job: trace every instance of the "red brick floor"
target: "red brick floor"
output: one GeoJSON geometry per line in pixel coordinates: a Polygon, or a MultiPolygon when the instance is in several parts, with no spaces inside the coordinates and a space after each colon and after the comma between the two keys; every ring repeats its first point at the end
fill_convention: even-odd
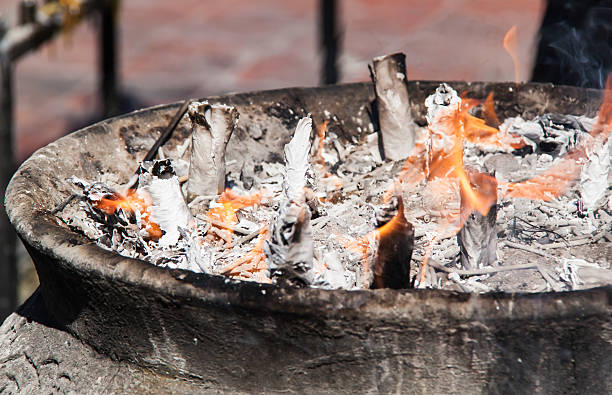
{"type": "MultiPolygon", "coordinates": [[[[121,10],[120,65],[123,90],[143,106],[226,92],[318,84],[320,63],[317,41],[317,1],[249,0],[123,0],[121,10]]],[[[535,0],[500,1],[496,0],[346,0],[340,1],[343,38],[341,64],[342,81],[367,80],[367,63],[374,56],[397,51],[406,52],[409,79],[482,80],[513,80],[512,61],[502,47],[503,35],[513,25],[517,25],[523,79],[527,80],[535,46],[535,38],[542,12],[542,2],[535,0]]],[[[20,162],[39,147],[88,122],[97,109],[96,88],[96,22],[90,21],[42,50],[27,56],[16,65],[16,156],[20,162]]],[[[0,13],[13,17],[18,0],[1,0],[0,13]]]]}

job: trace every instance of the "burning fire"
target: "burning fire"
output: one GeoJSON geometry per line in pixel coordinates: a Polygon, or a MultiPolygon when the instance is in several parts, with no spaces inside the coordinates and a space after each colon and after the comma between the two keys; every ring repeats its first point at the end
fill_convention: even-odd
{"type": "Polygon", "coordinates": [[[109,215],[113,214],[120,209],[140,217],[140,226],[146,230],[151,240],[158,241],[162,236],[162,232],[158,224],[152,221],[149,208],[151,207],[151,201],[150,197],[147,193],[133,189],[129,189],[124,195],[117,193],[110,195],[99,200],[95,205],[96,208],[109,215]]]}
{"type": "Polygon", "coordinates": [[[238,210],[246,207],[255,205],[260,203],[263,197],[263,193],[259,192],[254,194],[243,196],[236,194],[227,188],[220,196],[214,206],[208,211],[206,215],[209,220],[219,221],[226,225],[230,225],[228,230],[233,234],[233,227],[238,224],[239,220],[236,214],[238,210]]]}
{"type": "MultiPolygon", "coordinates": [[[[433,190],[447,188],[457,184],[461,199],[461,212],[447,212],[445,218],[438,225],[439,233],[459,231],[470,214],[475,211],[485,216],[497,199],[498,181],[491,175],[466,170],[463,160],[463,150],[466,142],[482,146],[493,146],[507,150],[519,148],[525,145],[524,140],[490,125],[499,125],[499,121],[495,113],[493,103],[493,95],[489,94],[483,105],[484,119],[477,118],[468,112],[480,102],[473,99],[465,99],[445,109],[443,114],[430,122],[428,128],[429,138],[417,145],[413,154],[407,159],[394,184],[386,193],[385,200],[395,195],[401,195],[403,190],[411,190],[423,180],[427,181],[427,187],[433,190]]],[[[518,183],[499,183],[500,188],[505,192],[504,197],[523,197],[531,199],[550,199],[559,196],[567,190],[580,172],[587,152],[604,143],[612,122],[612,80],[609,81],[599,117],[590,138],[585,138],[550,170],[535,178],[518,183]]],[[[369,270],[370,249],[373,241],[378,240],[386,234],[394,231],[393,220],[382,227],[356,240],[343,242],[347,248],[362,255],[365,270],[369,270]]],[[[420,283],[424,280],[426,264],[434,239],[426,249],[425,257],[420,277],[420,283]]]]}

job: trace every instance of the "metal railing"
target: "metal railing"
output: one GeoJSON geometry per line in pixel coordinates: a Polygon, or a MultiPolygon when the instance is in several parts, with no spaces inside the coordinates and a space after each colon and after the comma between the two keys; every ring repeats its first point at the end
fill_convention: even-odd
{"type": "Polygon", "coordinates": [[[15,252],[16,237],[4,209],[4,194],[8,183],[15,169],[13,150],[14,140],[13,135],[14,129],[13,116],[15,96],[13,89],[13,78],[15,66],[18,60],[28,53],[34,51],[55,38],[62,30],[72,28],[86,18],[96,14],[100,17],[99,42],[99,90],[103,105],[103,113],[104,117],[116,114],[118,107],[117,93],[116,50],[116,33],[118,0],[61,0],[47,1],[39,5],[35,0],[22,0],[19,4],[17,23],[12,27],[8,27],[5,19],[0,19],[0,186],[2,208],[0,215],[0,323],[15,309],[17,302],[17,266],[15,252]]]}

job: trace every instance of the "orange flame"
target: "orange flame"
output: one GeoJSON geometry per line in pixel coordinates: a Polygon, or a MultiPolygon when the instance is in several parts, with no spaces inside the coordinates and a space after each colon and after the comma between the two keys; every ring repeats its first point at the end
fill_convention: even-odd
{"type": "Polygon", "coordinates": [[[504,37],[503,44],[504,48],[511,57],[513,62],[514,68],[514,79],[517,84],[520,82],[520,64],[518,56],[518,49],[517,30],[516,26],[512,26],[507,32],[504,37]]]}
{"type": "Polygon", "coordinates": [[[318,166],[318,170],[321,175],[321,182],[326,185],[328,185],[337,190],[341,188],[343,184],[340,178],[332,174],[327,170],[323,154],[324,150],[324,145],[327,129],[327,125],[329,124],[329,120],[325,120],[324,122],[316,127],[317,137],[317,145],[316,152],[314,156],[314,161],[318,166]]]}
{"type": "Polygon", "coordinates": [[[444,144],[432,143],[429,153],[430,158],[429,171],[426,179],[441,178],[453,179],[457,181],[461,192],[469,202],[471,208],[486,216],[492,203],[490,197],[474,189],[471,184],[463,164],[463,144],[465,140],[478,144],[484,142],[496,141],[499,145],[505,143],[500,139],[492,140],[490,136],[498,136],[498,130],[485,125],[484,121],[471,115],[467,111],[475,105],[475,100],[463,100],[459,110],[448,116],[439,120],[436,129],[442,131],[443,135],[432,133],[430,138],[444,140],[444,144]]]}
{"type": "MultiPolygon", "coordinates": [[[[210,209],[206,214],[207,218],[221,222],[232,227],[239,223],[236,213],[240,209],[260,203],[263,197],[262,193],[258,192],[254,194],[243,196],[235,194],[228,187],[220,196],[217,200],[217,206],[210,209]]],[[[230,233],[233,234],[233,230],[229,229],[230,233]]]]}
{"type": "Polygon", "coordinates": [[[599,147],[603,146],[608,139],[612,122],[612,73],[607,80],[602,104],[600,108],[597,120],[590,134],[590,138],[582,138],[577,145],[559,160],[555,165],[536,177],[521,182],[509,183],[500,183],[502,189],[507,192],[503,195],[507,198],[526,198],[534,200],[548,200],[558,197],[570,188],[581,172],[587,153],[599,147]]]}
{"type": "Polygon", "coordinates": [[[491,146],[507,150],[520,148],[526,145],[522,138],[513,136],[509,132],[496,129],[500,124],[494,109],[494,96],[492,91],[483,102],[483,115],[486,119],[481,119],[469,114],[469,110],[480,104],[480,101],[474,99],[462,98],[461,118],[463,118],[465,131],[465,140],[471,143],[483,146],[491,146]]]}
{"type": "Polygon", "coordinates": [[[317,148],[315,158],[315,162],[322,166],[324,169],[325,165],[325,161],[323,156],[324,146],[324,142],[329,121],[330,120],[325,120],[324,122],[316,127],[318,144],[317,143],[317,148]]]}
{"type": "Polygon", "coordinates": [[[496,114],[494,103],[494,93],[490,92],[483,103],[483,116],[486,124],[494,128],[499,128],[500,124],[501,124],[496,114]]]}
{"type": "MultiPolygon", "coordinates": [[[[350,251],[360,256],[364,273],[369,273],[371,269],[371,265],[376,253],[374,249],[378,244],[381,239],[388,236],[405,230],[405,221],[403,209],[403,204],[400,204],[396,213],[391,220],[380,227],[366,234],[355,239],[350,239],[340,235],[337,236],[342,245],[350,251]]],[[[365,284],[366,288],[371,284],[365,284]]]]}
{"type": "Polygon", "coordinates": [[[134,189],[129,189],[125,195],[123,195],[116,193],[103,198],[95,204],[95,207],[109,215],[113,214],[119,209],[133,213],[138,212],[145,230],[149,233],[149,238],[155,241],[162,237],[162,232],[158,224],[155,223],[151,218],[149,210],[148,210],[151,205],[151,199],[146,193],[138,191],[134,189]]]}

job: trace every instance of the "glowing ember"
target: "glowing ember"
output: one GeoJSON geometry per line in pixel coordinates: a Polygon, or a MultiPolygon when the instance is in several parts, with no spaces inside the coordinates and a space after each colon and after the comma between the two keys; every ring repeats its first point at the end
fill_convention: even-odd
{"type": "MultiPolygon", "coordinates": [[[[219,221],[231,227],[235,226],[239,221],[236,212],[240,209],[260,203],[263,197],[262,193],[258,192],[254,194],[242,196],[234,193],[228,187],[220,196],[213,207],[206,214],[208,219],[219,221]]],[[[233,229],[229,229],[230,233],[233,233],[233,229]]]]}
{"type": "Polygon", "coordinates": [[[266,226],[263,226],[253,249],[224,268],[219,271],[223,274],[226,274],[230,276],[246,279],[250,279],[261,282],[271,283],[271,280],[265,275],[268,268],[266,261],[266,257],[263,249],[265,241],[269,236],[269,232],[266,226]]]}
{"type": "Polygon", "coordinates": [[[124,195],[117,193],[103,198],[96,202],[95,207],[109,215],[114,214],[117,210],[121,209],[140,218],[140,226],[146,230],[150,239],[156,241],[162,237],[162,232],[158,224],[152,221],[150,212],[151,200],[147,193],[131,189],[124,195]]]}

